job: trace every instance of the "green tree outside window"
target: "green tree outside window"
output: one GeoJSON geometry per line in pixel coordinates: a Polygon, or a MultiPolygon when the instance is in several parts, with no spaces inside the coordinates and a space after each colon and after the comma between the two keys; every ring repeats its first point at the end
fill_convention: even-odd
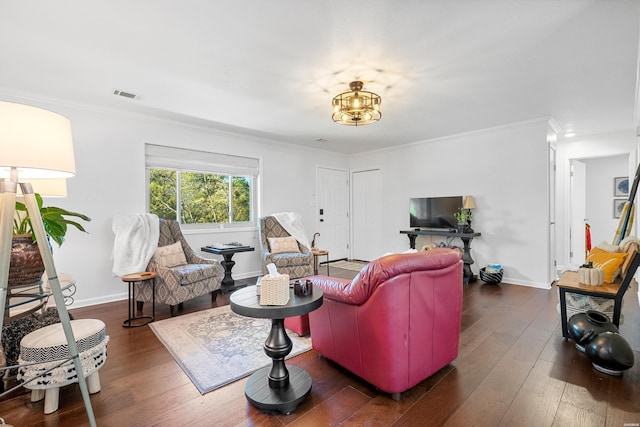
{"type": "Polygon", "coordinates": [[[184,224],[197,224],[243,222],[251,221],[252,193],[251,184],[253,180],[249,177],[222,175],[189,171],[174,171],[155,169],[150,169],[150,212],[157,214],[160,218],[176,219],[178,212],[177,208],[179,199],[180,213],[180,222],[184,224]]]}
{"type": "Polygon", "coordinates": [[[161,218],[177,220],[177,210],[176,173],[175,171],[156,169],[150,169],[150,176],[149,190],[150,200],[150,212],[155,214],[161,218]]]}

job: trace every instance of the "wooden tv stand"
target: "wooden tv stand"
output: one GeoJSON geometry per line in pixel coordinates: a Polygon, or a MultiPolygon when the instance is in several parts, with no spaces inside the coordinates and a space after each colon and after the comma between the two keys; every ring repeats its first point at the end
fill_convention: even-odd
{"type": "Polygon", "coordinates": [[[463,245],[463,261],[464,265],[463,272],[463,283],[469,283],[477,280],[477,276],[472,273],[471,265],[475,262],[471,256],[470,249],[470,244],[474,237],[482,236],[480,232],[475,232],[463,233],[444,229],[442,230],[401,230],[400,233],[408,235],[410,243],[410,248],[415,249],[415,242],[418,235],[441,236],[461,238],[463,245]]]}

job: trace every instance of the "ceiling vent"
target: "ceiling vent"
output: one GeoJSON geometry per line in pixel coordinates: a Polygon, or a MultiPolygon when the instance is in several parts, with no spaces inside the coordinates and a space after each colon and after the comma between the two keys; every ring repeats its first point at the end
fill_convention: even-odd
{"type": "Polygon", "coordinates": [[[140,99],[140,96],[132,93],[119,90],[115,89],[113,93],[117,96],[120,96],[131,99],[140,99]]]}

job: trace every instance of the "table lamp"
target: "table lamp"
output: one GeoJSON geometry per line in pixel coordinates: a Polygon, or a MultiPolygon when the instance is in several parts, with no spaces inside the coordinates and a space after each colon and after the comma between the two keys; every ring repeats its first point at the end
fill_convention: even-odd
{"type": "MultiPolygon", "coordinates": [[[[0,258],[0,307],[6,307],[6,300],[15,202],[19,184],[31,221],[33,232],[38,242],[47,242],[46,235],[34,192],[34,186],[39,186],[43,190],[48,186],[46,192],[54,192],[51,179],[62,180],[75,175],[75,165],[71,127],[68,119],[58,114],[42,109],[21,104],[0,101],[0,177],[10,179],[0,182],[0,243],[2,247],[0,258]],[[32,179],[38,180],[31,183],[24,181],[32,179]]],[[[53,260],[53,255],[46,244],[37,244],[45,267],[60,319],[67,341],[70,355],[73,360],[90,424],[96,426],[88,390],[79,357],[76,343],[53,260]]],[[[56,193],[60,194],[61,185],[58,180],[56,193]]],[[[0,332],[2,328],[4,316],[0,316],[0,332]]],[[[66,195],[66,183],[64,183],[64,192],[66,195]]]]}
{"type": "Polygon", "coordinates": [[[468,214],[467,225],[467,231],[469,232],[473,232],[473,229],[471,227],[472,218],[472,214],[471,210],[475,209],[476,208],[475,203],[473,196],[469,195],[468,195],[464,197],[463,205],[463,209],[466,209],[468,214]]]}

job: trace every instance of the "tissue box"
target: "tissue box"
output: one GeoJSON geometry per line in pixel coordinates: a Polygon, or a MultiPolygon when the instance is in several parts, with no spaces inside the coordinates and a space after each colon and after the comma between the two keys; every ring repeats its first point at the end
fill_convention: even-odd
{"type": "Polygon", "coordinates": [[[266,275],[261,278],[260,285],[260,294],[259,305],[286,305],[289,301],[290,296],[289,279],[289,275],[285,274],[274,278],[270,276],[266,275]]]}

